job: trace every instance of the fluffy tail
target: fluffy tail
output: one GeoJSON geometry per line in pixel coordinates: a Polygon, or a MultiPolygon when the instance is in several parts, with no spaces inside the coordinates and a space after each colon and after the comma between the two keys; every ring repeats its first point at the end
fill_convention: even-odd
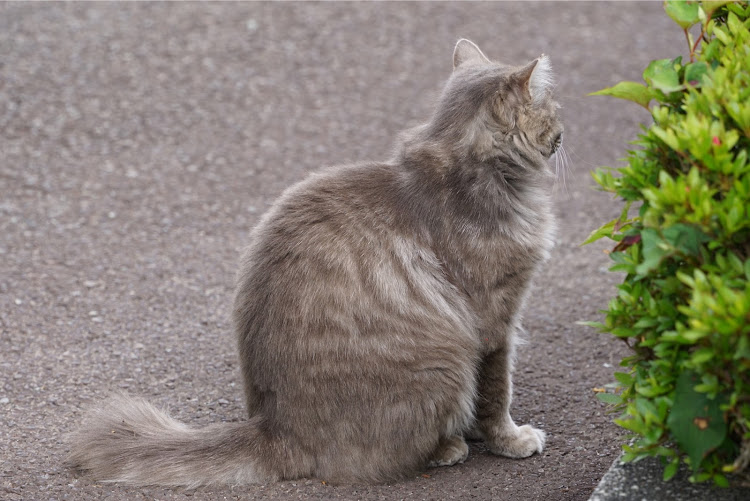
{"type": "Polygon", "coordinates": [[[101,406],[89,412],[78,431],[71,436],[72,449],[67,461],[70,466],[87,472],[100,481],[142,486],[147,485],[182,486],[190,488],[211,484],[243,484],[269,481],[278,478],[261,464],[263,455],[270,452],[259,428],[258,418],[242,423],[221,423],[198,429],[191,428],[175,420],[143,399],[119,396],[110,399],[101,406]]]}

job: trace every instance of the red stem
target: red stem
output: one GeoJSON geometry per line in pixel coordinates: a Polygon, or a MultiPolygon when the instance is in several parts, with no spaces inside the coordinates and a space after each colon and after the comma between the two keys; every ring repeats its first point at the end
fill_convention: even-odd
{"type": "Polygon", "coordinates": [[[701,31],[700,36],[697,37],[695,42],[691,50],[691,55],[690,53],[692,63],[694,60],[694,55],[699,43],[701,42],[705,33],[704,28],[705,27],[701,26],[701,31]]]}

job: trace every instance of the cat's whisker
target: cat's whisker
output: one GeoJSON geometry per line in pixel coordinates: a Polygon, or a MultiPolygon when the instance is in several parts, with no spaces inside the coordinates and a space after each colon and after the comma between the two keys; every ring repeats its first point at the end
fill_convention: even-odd
{"type": "Polygon", "coordinates": [[[569,175],[572,171],[571,172],[571,167],[572,161],[567,151],[563,148],[562,150],[564,158],[563,159],[564,167],[567,172],[565,173],[569,175]]]}
{"type": "Polygon", "coordinates": [[[560,162],[561,166],[561,170],[560,175],[563,186],[565,189],[567,188],[566,183],[567,182],[566,175],[566,166],[564,149],[562,145],[560,145],[557,156],[559,157],[560,162]]]}
{"type": "Polygon", "coordinates": [[[570,160],[561,143],[560,145],[555,153],[555,186],[561,185],[564,193],[568,195],[567,180],[570,160]]]}
{"type": "Polygon", "coordinates": [[[572,162],[572,158],[570,155],[571,155],[575,156],[577,160],[579,165],[585,165],[591,168],[595,168],[599,167],[599,164],[591,163],[593,162],[588,161],[576,153],[575,150],[571,150],[570,154],[569,156],[567,152],[566,151],[566,155],[568,155],[568,159],[572,162]]]}

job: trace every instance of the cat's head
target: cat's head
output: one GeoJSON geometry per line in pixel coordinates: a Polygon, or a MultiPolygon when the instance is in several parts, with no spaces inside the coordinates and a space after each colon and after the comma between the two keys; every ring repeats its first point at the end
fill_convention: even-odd
{"type": "Polygon", "coordinates": [[[561,147],[563,128],[559,113],[559,105],[552,99],[553,79],[549,58],[544,55],[519,68],[490,61],[475,44],[463,38],[456,45],[453,56],[454,70],[447,83],[432,123],[434,131],[465,152],[482,160],[493,157],[510,157],[518,163],[531,167],[544,168],[546,161],[561,147]]]}

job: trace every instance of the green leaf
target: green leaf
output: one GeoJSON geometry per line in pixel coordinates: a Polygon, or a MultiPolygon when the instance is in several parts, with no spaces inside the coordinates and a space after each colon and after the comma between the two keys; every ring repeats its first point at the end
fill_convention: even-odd
{"type": "Polygon", "coordinates": [[[676,249],[684,254],[698,256],[700,252],[700,245],[711,240],[709,236],[704,233],[696,226],[680,223],[678,223],[662,231],[664,240],[676,249]]]}
{"type": "Polygon", "coordinates": [[[714,349],[708,348],[702,348],[697,350],[692,354],[691,358],[692,364],[697,365],[702,364],[709,361],[714,358],[716,354],[714,349]]]}
{"type": "Polygon", "coordinates": [[[633,383],[634,379],[633,378],[630,374],[622,372],[615,372],[614,375],[615,379],[624,386],[629,386],[633,383]]]}
{"type": "Polygon", "coordinates": [[[701,0],[701,6],[706,13],[708,17],[718,8],[722,6],[731,2],[733,0],[701,0]]]}
{"type": "Polygon", "coordinates": [[[730,484],[728,480],[724,475],[718,473],[714,475],[713,479],[716,485],[722,488],[726,488],[730,487],[730,484]]]}
{"type": "Polygon", "coordinates": [[[609,393],[597,393],[596,396],[599,400],[608,404],[618,404],[622,403],[622,396],[609,393]]]}
{"type": "Polygon", "coordinates": [[[640,83],[629,81],[623,81],[612,87],[606,88],[596,92],[591,93],[588,95],[605,95],[632,101],[648,109],[649,102],[656,96],[652,90],[640,83]]]}
{"type": "Polygon", "coordinates": [[[597,229],[593,231],[581,245],[586,245],[593,242],[598,240],[604,237],[609,237],[612,233],[617,222],[617,219],[616,219],[609,222],[597,229]]]}
{"type": "Polygon", "coordinates": [[[697,87],[701,85],[703,76],[707,73],[708,69],[708,65],[704,62],[701,61],[697,62],[691,63],[685,66],[684,83],[692,86],[697,87]]]}
{"type": "Polygon", "coordinates": [[[689,478],[689,481],[695,483],[699,483],[704,482],[708,480],[713,476],[710,472],[701,472],[703,473],[691,475],[689,478]]]}
{"type": "Polygon", "coordinates": [[[680,142],[675,133],[671,128],[666,130],[654,124],[651,128],[651,132],[660,139],[671,148],[676,151],[680,151],[680,142]]]}
{"type": "Polygon", "coordinates": [[[657,268],[660,264],[662,259],[669,252],[661,245],[663,241],[656,230],[649,228],[645,228],[641,233],[643,249],[643,262],[636,267],[636,273],[640,275],[646,275],[657,268]]]}
{"type": "Polygon", "coordinates": [[[644,80],[651,86],[667,94],[684,89],[684,85],[680,84],[678,71],[675,68],[675,61],[670,59],[653,60],[643,73],[644,80]]]}
{"type": "Polygon", "coordinates": [[[667,14],[678,24],[684,29],[689,27],[699,22],[699,4],[696,2],[687,2],[683,0],[667,0],[664,7],[667,14]]]}
{"type": "Polygon", "coordinates": [[[730,45],[730,44],[732,40],[729,34],[724,30],[720,28],[716,28],[713,33],[715,37],[719,40],[725,45],[730,45]]]}
{"type": "Polygon", "coordinates": [[[726,435],[727,429],[723,414],[720,408],[719,398],[711,400],[706,394],[696,392],[693,387],[699,383],[699,378],[693,373],[689,371],[683,371],[677,380],[673,408],[667,420],[667,424],[676,440],[689,457],[691,466],[694,472],[699,470],[704,455],[721,444],[726,435]]]}
{"type": "Polygon", "coordinates": [[[678,472],[680,459],[678,455],[678,457],[673,458],[671,462],[665,467],[663,474],[663,481],[667,481],[674,477],[674,475],[678,472]]]}
{"type": "Polygon", "coordinates": [[[652,317],[644,316],[639,319],[632,327],[640,329],[653,327],[659,324],[659,320],[652,317]]]}
{"type": "Polygon", "coordinates": [[[730,12],[727,18],[727,24],[730,29],[731,33],[736,35],[741,31],[742,23],[738,18],[737,15],[732,12],[730,12]]]}

